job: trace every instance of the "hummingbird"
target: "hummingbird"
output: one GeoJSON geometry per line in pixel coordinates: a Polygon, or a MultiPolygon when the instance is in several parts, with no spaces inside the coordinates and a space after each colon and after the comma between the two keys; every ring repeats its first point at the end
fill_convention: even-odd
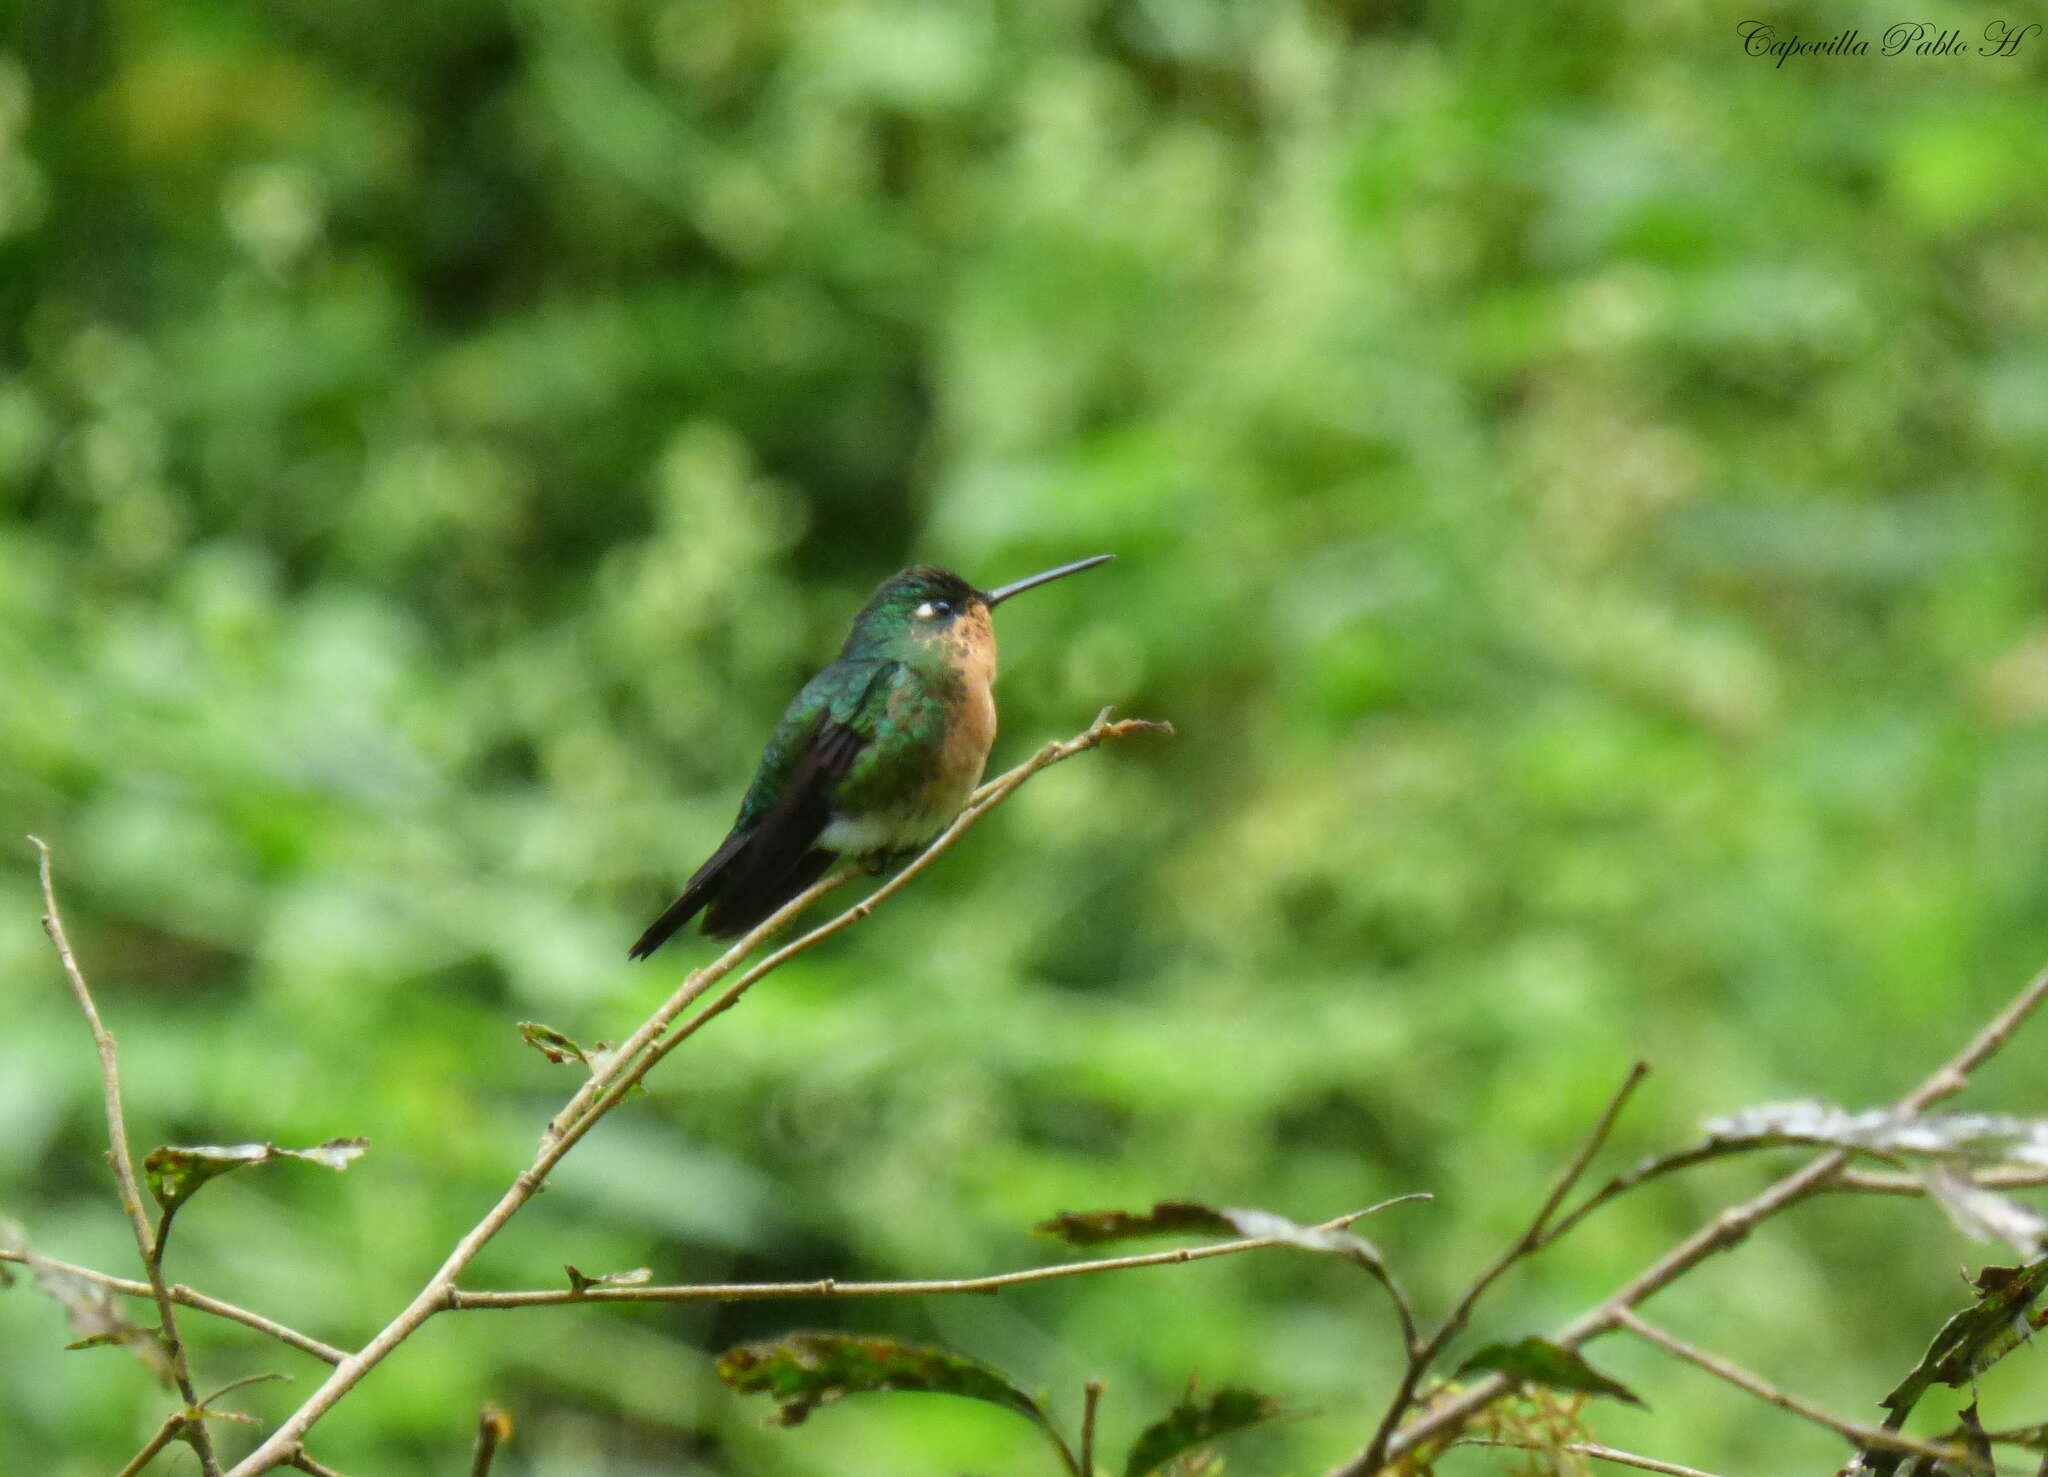
{"type": "Polygon", "coordinates": [[[882,583],[857,615],[838,656],[803,686],[774,727],[730,833],[632,947],[628,958],[646,958],[701,910],[705,935],[727,939],[748,931],[813,882],[840,856],[880,866],[929,842],[958,815],[981,778],[996,733],[996,648],[990,613],[1014,595],[1109,561],[1107,553],[1056,567],[987,592],[955,573],[929,564],[905,569],[882,583]]]}

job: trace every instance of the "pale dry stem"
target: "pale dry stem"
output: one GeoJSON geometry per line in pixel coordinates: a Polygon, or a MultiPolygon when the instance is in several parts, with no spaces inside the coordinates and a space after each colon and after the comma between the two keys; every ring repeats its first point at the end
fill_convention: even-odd
{"type": "Polygon", "coordinates": [[[1716,1477],[1716,1475],[1691,1466],[1630,1452],[1593,1442],[1569,1442],[1554,1448],[1531,1442],[1510,1441],[1496,1438],[1465,1438],[1458,1441],[1458,1446],[1490,1447],[1575,1455],[1660,1474],[1664,1477],[1716,1477]]]}
{"type": "Polygon", "coordinates": [[[1801,1418],[1836,1432],[1862,1449],[1884,1448],[1976,1470],[1982,1467],[1967,1452],[1957,1447],[1922,1441],[1900,1432],[1851,1421],[1776,1388],[1749,1370],[1691,1344],[1640,1317],[1633,1310],[1623,1308],[1616,1317],[1616,1326],[1748,1393],[1801,1418]]]}
{"type": "MultiPolygon", "coordinates": [[[[1723,1211],[1663,1255],[1607,1299],[1562,1329],[1552,1340],[1564,1348],[1575,1348],[1620,1325],[1623,1316],[1715,1253],[1741,1242],[1758,1224],[1829,1185],[1851,1161],[1849,1150],[1828,1150],[1749,1199],[1723,1211]]],[[[2048,970],[2042,971],[1957,1053],[1896,1103],[1895,1112],[1908,1118],[1963,1090],[1973,1072],[1996,1054],[2048,997],[2048,970]]],[[[1512,1389],[1512,1382],[1501,1375],[1490,1375],[1432,1407],[1395,1432],[1385,1445],[1383,1460],[1390,1461],[1456,1431],[1477,1412],[1512,1389]]],[[[1380,1468],[1366,1464],[1364,1451],[1330,1471],[1329,1477],[1368,1477],[1380,1468]]]]}
{"type": "Polygon", "coordinates": [[[659,1040],[669,1022],[740,964],[752,950],[824,893],[848,880],[844,873],[826,878],[784,905],[708,967],[693,974],[578,1091],[550,1123],[535,1158],[480,1221],[462,1237],[414,1299],[357,1353],[346,1356],[317,1390],[251,1454],[233,1468],[229,1477],[253,1477],[289,1460],[310,1428],[372,1369],[434,1314],[455,1307],[456,1281],[484,1245],[531,1199],[557,1164],[595,1124],[608,1114],[665,1054],[772,969],[863,918],[925,868],[989,810],[1043,768],[1114,738],[1141,731],[1171,731],[1168,726],[1139,720],[1112,721],[1106,708],[1084,732],[1065,742],[1049,744],[1020,765],[982,787],[956,820],[894,879],[865,901],[783,947],[740,979],[713,1006],[669,1040],[659,1040]]]}
{"type": "Polygon", "coordinates": [[[70,943],[55,896],[50,849],[40,838],[28,837],[39,853],[39,875],[45,908],[43,926],[54,947],[73,994],[87,1022],[99,1055],[110,1148],[109,1157],[159,1316],[160,1336],[174,1382],[184,1403],[185,1412],[168,1422],[166,1441],[181,1436],[193,1447],[206,1477],[219,1477],[220,1467],[209,1432],[197,1414],[200,1407],[186,1351],[177,1327],[173,1301],[161,1270],[161,1247],[146,1218],[127,1136],[115,1039],[102,1022],[87,982],[70,943]]]}
{"type": "MultiPolygon", "coordinates": [[[[174,1303],[233,1321],[274,1338],[331,1365],[347,1357],[346,1352],[257,1313],[198,1292],[183,1284],[171,1284],[167,1290],[174,1303]]],[[[134,1298],[154,1299],[154,1289],[146,1282],[118,1277],[91,1268],[28,1251],[0,1248],[0,1262],[46,1266],[134,1298]]]]}
{"type": "MultiPolygon", "coordinates": [[[[800,1282],[604,1287],[493,1291],[453,1291],[451,1309],[502,1309],[598,1302],[720,1302],[972,1294],[990,1294],[1015,1286],[1152,1266],[1174,1265],[1292,1244],[1280,1238],[1253,1237],[1188,1248],[1037,1267],[967,1278],[852,1282],[827,1279],[800,1282]]],[[[1382,1208],[1414,1197],[1405,1196],[1325,1221],[1315,1230],[1340,1230],[1382,1208]]]]}
{"type": "Polygon", "coordinates": [[[1411,1316],[1404,1311],[1403,1320],[1408,1359],[1401,1378],[1371,1440],[1356,1461],[1357,1472],[1376,1472],[1384,1463],[1388,1445],[1400,1421],[1413,1404],[1416,1391],[1438,1357],[1463,1328],[1483,1294],[1515,1264],[1530,1257],[1545,1244],[1545,1234],[1553,1216],[1583,1176],[1607,1138],[1624,1107],[1650,1069],[1641,1060],[1633,1063],[1566,1168],[1559,1174],[1537,1212],[1516,1240],[1470,1283],[1430,1340],[1417,1344],[1411,1316]]]}

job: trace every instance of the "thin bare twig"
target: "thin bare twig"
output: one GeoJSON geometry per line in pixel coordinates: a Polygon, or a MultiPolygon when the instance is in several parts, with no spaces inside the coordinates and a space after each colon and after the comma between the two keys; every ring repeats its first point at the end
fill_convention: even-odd
{"type": "Polygon", "coordinates": [[[862,875],[859,868],[844,868],[812,885],[730,946],[717,960],[687,975],[682,985],[641,1024],[618,1049],[610,1051],[568,1102],[545,1126],[540,1144],[543,1151],[553,1147],[574,1125],[588,1117],[592,1106],[689,1005],[746,958],[789,919],[806,910],[813,902],[862,875]]]}
{"type": "Polygon", "coordinates": [[[221,1387],[201,1401],[199,1407],[202,1411],[207,1410],[222,1397],[238,1389],[260,1383],[275,1381],[289,1382],[291,1376],[277,1372],[263,1372],[238,1378],[221,1387]]]}
{"type": "Polygon", "coordinates": [[[1104,1389],[1103,1381],[1090,1379],[1084,1387],[1084,1406],[1080,1434],[1079,1464],[1083,1477],[1094,1477],[1094,1455],[1098,1406],[1104,1389]]]}
{"type": "Polygon", "coordinates": [[[1557,1210],[1581,1178],[1608,1137],[1622,1110],[1649,1070],[1646,1062],[1634,1062],[1571,1161],[1557,1178],[1534,1218],[1514,1241],[1466,1289],[1433,1336],[1418,1348],[1410,1331],[1408,1364],[1371,1439],[1357,1461],[1357,1472],[1376,1472],[1384,1462],[1389,1441],[1412,1405],[1418,1387],[1436,1359],[1463,1328],[1483,1294],[1516,1263],[1528,1257],[1545,1245],[1545,1232],[1557,1210]]]}
{"type": "MultiPolygon", "coordinates": [[[[50,848],[39,837],[27,837],[39,852],[39,876],[45,908],[43,926],[54,947],[73,994],[87,1022],[99,1055],[110,1148],[109,1157],[158,1312],[161,1338],[174,1382],[189,1411],[199,1408],[189,1361],[177,1328],[174,1304],[162,1274],[160,1250],[146,1218],[127,1137],[115,1039],[104,1025],[69,940],[55,896],[50,848]]],[[[180,1432],[196,1451],[205,1477],[219,1477],[221,1469],[204,1421],[184,1420],[180,1432]]]]}
{"type": "Polygon", "coordinates": [[[1906,1453],[1981,1471],[1984,1466],[1962,1448],[1923,1441],[1892,1430],[1860,1423],[1835,1414],[1779,1390],[1752,1372],[1685,1341],[1625,1308],[1617,1312],[1616,1325],[1670,1354],[1766,1402],[1844,1437],[1861,1450],[1877,1447],[1906,1453]]]}
{"type": "Polygon", "coordinates": [[[1594,1212],[1647,1182],[1701,1164],[1781,1145],[1757,1143],[1700,1145],[1654,1157],[1607,1180],[1570,1211],[1552,1225],[1545,1239],[1547,1243],[1561,1238],[1594,1212]]]}
{"type": "MultiPolygon", "coordinates": [[[[1616,1327],[1621,1317],[1710,1256],[1740,1242],[1758,1224],[1828,1185],[1847,1165],[1852,1155],[1845,1149],[1824,1152],[1749,1199],[1723,1211],[1660,1257],[1606,1300],[1565,1327],[1552,1341],[1572,1349],[1616,1327]]],[[[1958,1052],[1899,1101],[1896,1110],[1908,1118],[1963,1090],[1973,1072],[1996,1054],[2048,997],[2048,970],[2042,971],[1958,1052]]],[[[1387,1442],[1384,1456],[1390,1460],[1458,1429],[1477,1412],[1513,1388],[1505,1376],[1490,1375],[1420,1414],[1387,1442]]],[[[1363,1452],[1333,1469],[1328,1477],[1367,1477],[1377,1469],[1365,1465],[1363,1452]]]]}
{"type": "Polygon", "coordinates": [[[1716,1477],[1716,1475],[1694,1467],[1633,1453],[1596,1443],[1574,1442],[1552,1448],[1535,1442],[1511,1441],[1495,1438],[1462,1438],[1455,1445],[1538,1451],[1555,1451],[1565,1454],[1576,1455],[1660,1474],[1664,1477],[1716,1477]]]}
{"type": "MultiPolygon", "coordinates": [[[[714,1302],[995,1293],[1005,1288],[1071,1277],[1151,1266],[1173,1265],[1291,1244],[1283,1239],[1258,1236],[1196,1247],[1040,1267],[960,1279],[848,1282],[828,1278],[804,1282],[625,1286],[502,1291],[451,1291],[449,1305],[452,1310],[515,1308],[598,1302],[714,1302]]],[[[1388,1201],[1326,1221],[1313,1229],[1338,1231],[1396,1201],[1388,1201]]]]}
{"type": "MultiPolygon", "coordinates": [[[[1821,1188],[1826,1193],[1844,1192],[1891,1196],[1924,1196],[1929,1193],[1926,1181],[1918,1175],[1879,1171],[1845,1170],[1821,1188]]],[[[2021,1167],[1993,1167],[1960,1171],[1963,1180],[1973,1187],[1994,1190],[2048,1187],[2048,1169],[2021,1167]]]]}
{"type": "MultiPolygon", "coordinates": [[[[171,1284],[167,1290],[173,1302],[239,1323],[266,1334],[329,1364],[337,1364],[346,1357],[346,1352],[252,1311],[200,1293],[183,1284],[171,1284]]],[[[36,1253],[0,1248],[0,1262],[39,1263],[129,1296],[148,1299],[154,1297],[154,1290],[148,1283],[120,1277],[36,1253]]]]}
{"type": "MultiPolygon", "coordinates": [[[[1649,1160],[1610,1179],[1552,1226],[1545,1243],[1560,1238],[1593,1212],[1644,1183],[1690,1167],[1741,1154],[1794,1147],[1790,1144],[1767,1142],[1699,1145],[1649,1160]]],[[[1921,1197],[1928,1193],[1925,1180],[1913,1174],[1845,1169],[1817,1189],[1817,1193],[1857,1193],[1921,1197]]],[[[2007,1166],[1968,1171],[1971,1184],[1992,1190],[2048,1186],[2048,1169],[2007,1166]]]]}
{"type": "Polygon", "coordinates": [[[1376,1279],[1386,1292],[1396,1312],[1401,1332],[1404,1352],[1411,1361],[1420,1356],[1423,1350],[1418,1321],[1413,1306],[1390,1266],[1382,1264],[1370,1269],[1376,1279]]]}
{"type": "MultiPolygon", "coordinates": [[[[253,1477],[287,1461],[307,1431],[366,1374],[435,1313],[445,1308],[457,1277],[501,1228],[537,1193],[549,1173],[618,1098],[608,1096],[572,1120],[558,1116],[566,1125],[560,1134],[545,1137],[532,1165],[520,1172],[492,1209],[460,1240],[414,1299],[358,1352],[344,1356],[326,1381],[272,1434],[232,1470],[232,1477],[253,1477]]],[[[805,907],[845,878],[826,878],[784,904],[700,974],[712,982],[805,907]]],[[[685,992],[700,978],[693,976],[685,992]]]]}
{"type": "Polygon", "coordinates": [[[133,1477],[142,1472],[157,1455],[183,1432],[187,1419],[183,1410],[169,1415],[152,1438],[118,1473],[116,1477],[133,1477]]]}
{"type": "Polygon", "coordinates": [[[342,1474],[315,1459],[301,1447],[294,1447],[280,1463],[308,1473],[313,1477],[342,1477],[342,1474]]]}
{"type": "Polygon", "coordinates": [[[1550,1221],[1604,1144],[1626,1103],[1650,1070],[1646,1062],[1636,1061],[1631,1067],[1582,1145],[1576,1157],[1559,1178],[1517,1247],[1510,1250],[1484,1280],[1489,1282],[1515,1260],[1517,1251],[1524,1256],[1543,1242],[1550,1221]]]}
{"type": "Polygon", "coordinates": [[[480,1411],[477,1436],[474,1448],[470,1477],[488,1477],[499,1446],[511,1437],[512,1425],[510,1417],[496,1405],[486,1403],[480,1411]]]}
{"type": "Polygon", "coordinates": [[[846,870],[820,881],[778,909],[710,966],[694,974],[572,1098],[571,1103],[550,1122],[534,1159],[479,1222],[461,1238],[420,1292],[361,1350],[345,1358],[321,1386],[253,1452],[232,1469],[231,1477],[255,1477],[289,1459],[310,1428],[370,1371],[432,1315],[452,1307],[456,1281],[477,1254],[534,1195],[557,1164],[683,1036],[732,1003],[744,989],[792,956],[861,921],[953,844],[972,825],[1032,776],[1053,764],[1100,745],[1104,740],[1142,731],[1171,731],[1167,726],[1140,720],[1112,721],[1106,708],[1085,731],[1069,740],[1048,744],[1020,765],[980,788],[957,818],[900,873],[875,894],[775,952],[726,991],[719,1001],[675,1038],[657,1043],[664,1017],[670,1021],[746,958],[747,954],[830,889],[847,881],[846,870]],[[635,1042],[648,1043],[635,1060],[629,1050],[635,1042]]]}

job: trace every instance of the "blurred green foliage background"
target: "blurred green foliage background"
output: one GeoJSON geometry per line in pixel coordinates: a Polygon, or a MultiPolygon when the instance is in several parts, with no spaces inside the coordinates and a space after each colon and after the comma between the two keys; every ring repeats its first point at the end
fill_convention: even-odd
{"type": "MultiPolygon", "coordinates": [[[[1025,1228],[1051,1213],[1185,1196],[1314,1219],[1410,1189],[1437,1193],[1369,1228],[1432,1308],[1514,1232],[1632,1057],[1658,1069],[1610,1151],[1615,1163],[1692,1138],[1703,1116],[1794,1094],[1869,1106],[1908,1087],[2048,955],[2048,146],[2038,38],[2015,59],[1750,58],[1719,6],[1343,0],[440,1],[14,0],[0,42],[0,818],[51,841],[74,932],[122,1046],[137,1144],[372,1137],[345,1177],[287,1164],[216,1184],[182,1218],[170,1275],[353,1347],[398,1308],[519,1167],[572,1078],[519,1043],[518,1019],[614,1040],[709,949],[698,939],[630,968],[623,949],[724,830],[769,724],[881,576],[930,558],[988,584],[1106,549],[1120,561],[1003,611],[1002,765],[1114,703],[1180,730],[1071,762],[1030,785],[898,905],[769,982],[589,1141],[478,1264],[472,1286],[560,1286],[562,1262],[683,1279],[961,1275],[1059,1257],[1025,1228]]],[[[1344,1266],[1274,1253],[950,1302],[485,1312],[435,1321],[317,1430],[315,1453],[357,1477],[457,1471],[482,1400],[519,1422],[501,1471],[524,1474],[1042,1472],[1036,1439],[1006,1413],[922,1396],[854,1401],[783,1433],[710,1377],[718,1349],[797,1327],[872,1329],[952,1343],[1047,1389],[1069,1421],[1098,1375],[1110,1453],[1197,1374],[1261,1387],[1315,1413],[1234,1448],[1233,1472],[1315,1472],[1362,1442],[1395,1368],[1384,1307],[1344,1266]]],[[[1961,1298],[1956,1263],[1982,1256],[1919,1201],[1806,1206],[1659,1301],[1665,1322],[1863,1418],[1961,1298]]],[[[109,1179],[91,1048],[39,932],[29,850],[0,872],[0,1205],[45,1253],[133,1271],[109,1179]]],[[[61,1477],[112,1471],[155,1429],[166,1397],[115,1351],[66,1352],[58,1309],[24,1284],[0,1298],[0,1467],[61,1477]]],[[[1739,1474],[1832,1466],[1838,1444],[1634,1346],[1600,1354],[1654,1409],[1598,1412],[1604,1438],[1739,1474]]],[[[1744,1161],[1627,1200],[1502,1290],[1475,1338],[1552,1327],[1770,1170],[1744,1161]]],[[[283,1368],[239,1407],[279,1418],[322,1370],[239,1329],[188,1314],[203,1384],[283,1368]]],[[[2040,1420],[2041,1354],[2020,1354],[1986,1392],[1986,1423],[2040,1420]]],[[[1973,1101],[2039,1111],[2041,1040],[2020,1041],[1973,1101]]],[[[1768,10],[1809,39],[1902,16],[1834,0],[1768,10]]],[[[1925,5],[1973,39],[1995,10],[1925,5]]]]}

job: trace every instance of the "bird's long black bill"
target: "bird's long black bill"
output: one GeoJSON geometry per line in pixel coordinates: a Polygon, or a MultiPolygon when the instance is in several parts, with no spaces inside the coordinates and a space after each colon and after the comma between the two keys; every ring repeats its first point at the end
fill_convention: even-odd
{"type": "Polygon", "coordinates": [[[986,594],[985,602],[991,609],[1013,596],[1033,588],[1112,560],[1113,555],[1105,554],[1088,558],[1042,572],[999,588],[986,594]]]}

